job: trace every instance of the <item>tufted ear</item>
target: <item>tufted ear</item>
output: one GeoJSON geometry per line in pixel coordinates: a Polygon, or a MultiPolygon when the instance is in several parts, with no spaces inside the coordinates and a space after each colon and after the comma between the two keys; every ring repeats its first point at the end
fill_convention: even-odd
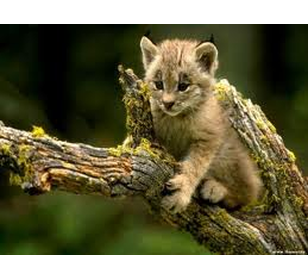
{"type": "Polygon", "coordinates": [[[210,74],[214,75],[215,72],[218,66],[218,51],[214,44],[210,42],[201,42],[195,49],[195,53],[196,59],[203,71],[207,72],[210,74]]]}
{"type": "Polygon", "coordinates": [[[142,53],[142,57],[145,70],[147,70],[148,67],[158,53],[158,49],[156,45],[149,39],[147,37],[143,36],[140,42],[140,45],[142,53]]]}

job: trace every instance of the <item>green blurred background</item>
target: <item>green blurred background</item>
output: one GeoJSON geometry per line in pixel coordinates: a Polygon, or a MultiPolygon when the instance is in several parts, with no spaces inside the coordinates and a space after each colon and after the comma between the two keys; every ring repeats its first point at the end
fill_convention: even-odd
{"type": "MultiPolygon", "coordinates": [[[[119,63],[134,69],[139,76],[143,75],[139,46],[140,37],[151,29],[151,36],[157,41],[167,38],[193,38],[203,40],[214,34],[220,57],[219,78],[226,78],[248,97],[260,105],[284,139],[286,146],[296,154],[298,162],[304,173],[308,173],[308,109],[308,26],[300,25],[0,25],[0,119],[7,125],[30,131],[33,125],[43,126],[49,134],[65,140],[107,147],[119,144],[125,136],[125,112],[121,101],[122,93],[117,81],[117,67],[119,63]]],[[[63,193],[53,193],[36,197],[29,197],[16,187],[9,187],[7,183],[7,172],[0,169],[0,254],[208,254],[209,251],[200,246],[187,234],[174,229],[151,216],[146,205],[138,199],[110,200],[99,197],[80,196],[63,193]]]]}

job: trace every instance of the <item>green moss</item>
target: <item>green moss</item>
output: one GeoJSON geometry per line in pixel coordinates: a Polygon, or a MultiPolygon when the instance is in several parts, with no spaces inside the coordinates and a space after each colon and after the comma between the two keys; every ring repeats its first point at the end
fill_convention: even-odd
{"type": "MultiPolygon", "coordinates": [[[[229,213],[223,208],[221,208],[215,213],[216,218],[218,218],[218,217],[223,219],[223,220],[227,222],[230,218],[229,213]]],[[[211,217],[214,218],[215,218],[215,217],[211,217]]]]}
{"type": "Polygon", "coordinates": [[[268,189],[265,189],[261,197],[258,199],[252,201],[247,205],[246,205],[240,209],[241,212],[255,214],[261,214],[267,211],[271,206],[273,202],[273,200],[271,200],[271,196],[269,196],[269,192],[270,193],[268,189]]]}
{"type": "Polygon", "coordinates": [[[264,130],[266,126],[265,125],[263,121],[259,120],[257,120],[256,123],[257,127],[261,130],[264,130]]]}
{"type": "Polygon", "coordinates": [[[133,148],[128,144],[129,142],[124,141],[124,145],[119,145],[115,148],[109,148],[108,151],[109,155],[118,157],[124,154],[143,156],[143,155],[146,157],[150,156],[152,159],[157,160],[161,160],[165,162],[171,163],[175,163],[175,161],[173,157],[166,152],[161,149],[152,146],[151,142],[147,139],[142,137],[139,146],[135,148],[133,148]]]}
{"type": "MultiPolygon", "coordinates": [[[[261,176],[265,184],[272,182],[272,176],[275,176],[277,181],[279,182],[279,196],[272,193],[269,195],[265,193],[265,200],[260,202],[259,208],[262,209],[262,207],[265,209],[269,207],[270,205],[274,205],[280,202],[280,197],[286,197],[288,188],[293,185],[289,180],[289,174],[287,173],[288,167],[288,163],[281,161],[275,162],[258,157],[259,156],[252,155],[252,157],[259,167],[261,172],[261,176]]],[[[291,160],[295,160],[292,153],[290,156],[291,160]]]]}
{"type": "Polygon", "coordinates": [[[151,146],[151,142],[148,140],[144,138],[142,138],[140,142],[140,145],[135,149],[134,153],[138,155],[145,151],[148,154],[154,159],[161,158],[162,154],[160,151],[161,150],[153,149],[151,146]]]}
{"type": "Polygon", "coordinates": [[[1,147],[1,151],[3,155],[10,155],[11,153],[10,154],[11,145],[7,144],[3,144],[1,147]]]}
{"type": "Polygon", "coordinates": [[[119,157],[124,154],[132,154],[133,149],[129,148],[130,147],[126,147],[123,145],[119,145],[115,148],[109,148],[108,151],[109,155],[112,156],[119,157]]]}
{"type": "MultiPolygon", "coordinates": [[[[3,144],[1,147],[1,156],[6,156],[12,160],[13,161],[14,161],[15,155],[11,152],[12,146],[9,144],[3,144]]],[[[13,185],[20,186],[22,182],[21,178],[19,174],[13,173],[11,172],[10,174],[9,181],[11,185],[13,185]]],[[[19,167],[19,163],[17,161],[17,163],[19,167]]],[[[15,165],[14,163],[13,166],[15,165]]]]}
{"type": "Polygon", "coordinates": [[[150,100],[151,94],[151,92],[147,84],[143,82],[140,82],[139,85],[140,93],[146,100],[150,100]]]}
{"type": "Polygon", "coordinates": [[[19,165],[25,165],[27,163],[29,155],[30,150],[31,152],[31,147],[29,145],[21,144],[19,147],[18,160],[17,160],[19,165]]]}
{"type": "Polygon", "coordinates": [[[9,181],[10,185],[14,186],[18,186],[20,187],[22,185],[23,181],[20,175],[11,172],[9,177],[9,181]]]}
{"type": "Polygon", "coordinates": [[[268,126],[269,130],[273,133],[276,133],[277,132],[275,127],[274,126],[270,121],[266,120],[266,124],[262,118],[258,118],[255,123],[256,123],[257,127],[261,130],[265,130],[268,126]]]}
{"type": "Polygon", "coordinates": [[[48,136],[45,132],[43,128],[38,126],[34,126],[33,124],[33,128],[31,133],[33,137],[43,137],[48,136]]]}
{"type": "Polygon", "coordinates": [[[123,98],[123,101],[125,105],[127,114],[126,122],[126,126],[128,134],[135,136],[134,140],[139,142],[139,138],[143,136],[151,140],[152,135],[151,134],[152,121],[151,114],[151,110],[149,101],[151,96],[151,93],[149,89],[147,84],[141,81],[138,81],[138,85],[136,91],[126,93],[123,98]]]}
{"type": "Polygon", "coordinates": [[[294,204],[295,204],[300,208],[302,208],[303,204],[304,206],[304,201],[301,197],[297,196],[293,196],[293,200],[294,204]]]}
{"type": "Polygon", "coordinates": [[[16,161],[19,168],[18,173],[11,173],[9,178],[10,184],[15,185],[21,186],[23,182],[30,182],[33,178],[33,168],[31,164],[29,162],[29,158],[31,150],[31,147],[27,145],[20,145],[19,147],[18,156],[16,161]]]}
{"type": "Polygon", "coordinates": [[[223,101],[227,99],[227,93],[230,89],[230,86],[225,83],[221,81],[217,83],[216,83],[214,87],[214,88],[216,95],[217,99],[221,101],[223,101]]]}
{"type": "Polygon", "coordinates": [[[31,181],[33,172],[33,168],[31,164],[29,162],[29,158],[31,150],[31,149],[32,148],[27,145],[21,145],[19,149],[19,156],[17,161],[19,166],[23,169],[24,172],[23,177],[24,181],[28,182],[31,181]]]}
{"type": "Polygon", "coordinates": [[[288,150],[287,150],[289,162],[291,162],[291,163],[296,161],[296,157],[294,153],[292,151],[288,150]]]}
{"type": "Polygon", "coordinates": [[[267,124],[269,128],[271,131],[271,132],[276,133],[277,131],[274,125],[269,121],[267,121],[267,124]]]}
{"type": "Polygon", "coordinates": [[[268,172],[269,169],[273,167],[273,165],[271,161],[267,160],[264,159],[260,157],[256,154],[253,153],[252,156],[252,158],[255,162],[260,168],[262,171],[267,172],[268,172]]]}
{"type": "Polygon", "coordinates": [[[269,144],[269,140],[268,139],[265,135],[261,135],[260,138],[261,142],[264,144],[268,145],[269,144]]]}

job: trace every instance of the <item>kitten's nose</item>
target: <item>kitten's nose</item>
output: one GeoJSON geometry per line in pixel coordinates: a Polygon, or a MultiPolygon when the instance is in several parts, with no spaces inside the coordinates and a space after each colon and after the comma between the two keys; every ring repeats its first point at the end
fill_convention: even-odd
{"type": "Polygon", "coordinates": [[[173,101],[163,101],[163,104],[166,109],[169,110],[172,108],[175,102],[173,101]]]}

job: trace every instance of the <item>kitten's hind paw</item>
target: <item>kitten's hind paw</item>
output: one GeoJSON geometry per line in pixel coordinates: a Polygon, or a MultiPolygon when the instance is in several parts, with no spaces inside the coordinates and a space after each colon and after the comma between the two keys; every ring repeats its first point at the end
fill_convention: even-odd
{"type": "Polygon", "coordinates": [[[211,179],[211,180],[204,181],[206,182],[201,186],[200,193],[201,197],[206,200],[210,201],[212,203],[217,203],[223,200],[226,196],[228,192],[227,188],[224,186],[219,182],[211,179]]]}

